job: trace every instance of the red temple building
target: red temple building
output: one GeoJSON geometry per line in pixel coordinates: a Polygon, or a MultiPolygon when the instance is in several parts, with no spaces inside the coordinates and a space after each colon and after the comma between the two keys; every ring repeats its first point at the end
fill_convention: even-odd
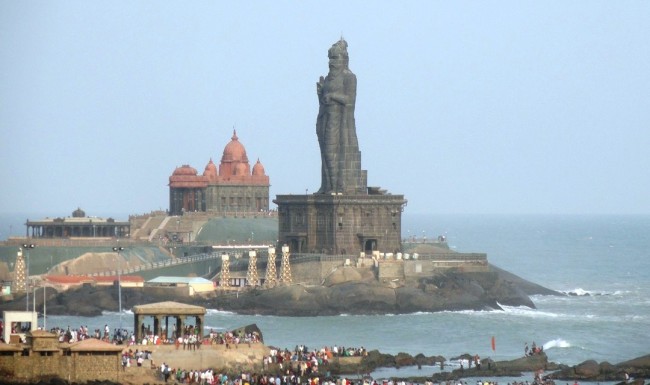
{"type": "Polygon", "coordinates": [[[188,165],[177,167],[169,178],[170,204],[169,215],[181,215],[185,212],[208,212],[214,214],[234,214],[248,212],[269,211],[269,178],[265,173],[264,167],[258,159],[252,169],[245,149],[234,130],[231,140],[225,147],[218,168],[211,158],[200,176],[196,169],[188,165]]]}

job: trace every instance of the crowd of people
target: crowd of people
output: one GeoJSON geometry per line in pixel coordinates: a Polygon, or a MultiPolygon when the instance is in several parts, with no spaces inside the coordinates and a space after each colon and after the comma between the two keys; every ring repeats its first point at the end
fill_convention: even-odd
{"type": "Polygon", "coordinates": [[[201,370],[188,370],[171,368],[163,363],[159,369],[160,379],[167,383],[209,385],[356,385],[380,385],[378,382],[365,379],[354,381],[344,378],[339,378],[333,379],[329,377],[317,376],[303,376],[289,370],[284,375],[261,374],[255,373],[243,372],[236,376],[231,378],[226,373],[215,373],[213,369],[201,370]]]}
{"type": "Polygon", "coordinates": [[[543,351],[543,346],[537,346],[535,342],[533,341],[530,350],[527,342],[525,343],[524,350],[525,356],[531,356],[542,353],[543,351]]]}
{"type": "Polygon", "coordinates": [[[106,324],[103,331],[100,329],[89,330],[87,326],[82,325],[78,328],[72,328],[68,325],[67,328],[62,328],[57,326],[50,329],[49,332],[56,335],[59,342],[73,343],[85,340],[91,338],[102,340],[106,342],[117,344],[122,344],[129,339],[130,333],[125,329],[115,329],[113,334],[110,333],[110,328],[106,324]]]}
{"type": "MultiPolygon", "coordinates": [[[[106,324],[103,330],[97,329],[90,331],[87,326],[61,328],[53,327],[49,331],[56,335],[60,342],[72,343],[90,338],[100,339],[113,344],[127,344],[131,347],[122,354],[122,367],[124,371],[133,366],[148,366],[158,372],[162,381],[182,384],[217,385],[414,385],[403,381],[382,380],[378,382],[366,377],[355,380],[343,378],[332,379],[327,367],[333,357],[362,357],[367,355],[367,350],[363,347],[326,346],[310,350],[306,345],[298,345],[293,349],[271,347],[269,355],[263,358],[263,374],[251,373],[243,373],[233,378],[224,373],[217,373],[212,369],[199,370],[174,368],[164,363],[159,366],[154,365],[151,351],[137,347],[153,344],[173,344],[178,350],[198,350],[203,344],[218,345],[225,345],[227,349],[240,344],[251,344],[261,342],[260,334],[254,331],[245,333],[242,329],[233,331],[217,332],[212,329],[207,335],[202,336],[199,329],[189,325],[184,328],[182,335],[175,337],[175,332],[171,338],[160,337],[151,333],[147,328],[145,335],[140,343],[136,342],[134,334],[123,328],[116,328],[111,334],[111,328],[106,324]],[[283,374],[278,376],[264,373],[276,373],[277,369],[283,374]]],[[[554,385],[553,381],[536,373],[534,381],[514,382],[507,385],[554,385]]],[[[460,361],[460,367],[481,369],[481,358],[476,355],[470,359],[460,361]]],[[[524,347],[525,357],[541,353],[544,349],[533,342],[530,350],[526,342],[524,347]]],[[[452,381],[441,383],[425,381],[424,385],[468,385],[463,381],[452,381]]],[[[478,380],[475,385],[500,385],[495,381],[486,381],[478,380]]]]}
{"type": "MultiPolygon", "coordinates": [[[[159,368],[160,378],[167,383],[207,385],[416,385],[415,383],[402,380],[383,379],[378,381],[366,376],[366,377],[352,379],[344,377],[334,377],[319,375],[303,375],[289,371],[281,375],[263,374],[244,372],[232,378],[224,373],[216,373],[213,369],[201,370],[194,370],[174,369],[164,364],[159,368]]],[[[508,382],[507,385],[555,385],[553,381],[549,379],[540,380],[536,379],[534,381],[508,382]]],[[[468,385],[467,381],[460,380],[441,382],[426,380],[423,385],[468,385]]],[[[476,385],[499,385],[498,381],[477,380],[476,385]]]]}
{"type": "Polygon", "coordinates": [[[243,343],[248,344],[261,342],[260,334],[255,331],[246,333],[241,329],[237,331],[217,332],[211,329],[208,335],[209,339],[209,343],[214,344],[219,344],[224,345],[228,348],[232,345],[237,345],[243,343]]]}
{"type": "Polygon", "coordinates": [[[309,376],[319,374],[319,367],[326,366],[333,357],[344,357],[363,356],[367,355],[366,349],[362,347],[358,348],[349,348],[337,346],[328,347],[328,346],[310,350],[306,345],[297,345],[293,350],[271,347],[269,355],[264,357],[263,363],[263,367],[266,371],[272,364],[277,364],[282,371],[287,367],[296,368],[296,374],[303,376],[309,376]]]}
{"type": "MultiPolygon", "coordinates": [[[[330,377],[329,372],[318,369],[322,367],[326,368],[332,358],[339,357],[366,356],[367,352],[364,347],[352,348],[339,346],[325,347],[317,349],[310,349],[305,345],[299,345],[292,349],[280,349],[271,347],[270,354],[263,358],[263,373],[242,373],[234,378],[230,378],[224,373],[217,373],[212,369],[197,370],[193,369],[174,368],[163,362],[158,369],[162,381],[183,384],[218,385],[353,385],[350,380],[340,379],[329,381],[325,379],[330,377]],[[283,372],[283,375],[272,375],[267,373],[283,372]]],[[[244,334],[232,332],[209,334],[210,339],[220,344],[257,342],[256,332],[244,334]]],[[[371,382],[366,381],[366,385],[372,385],[371,382]]]]}
{"type": "MultiPolygon", "coordinates": [[[[507,385],[555,385],[553,381],[549,379],[540,380],[539,382],[537,378],[532,382],[527,381],[521,381],[507,382],[507,385]]],[[[467,381],[460,380],[456,381],[448,381],[439,383],[435,383],[428,380],[424,382],[424,385],[468,385],[467,381]]],[[[501,382],[490,380],[482,380],[480,379],[476,381],[476,385],[499,385],[501,382]]],[[[390,381],[388,383],[384,382],[383,385],[405,385],[406,383],[402,381],[394,383],[390,381]]],[[[578,385],[576,382],[574,385],[578,385]]]]}
{"type": "Polygon", "coordinates": [[[152,352],[147,350],[142,350],[136,349],[135,352],[131,349],[122,353],[122,366],[123,370],[131,366],[133,361],[139,367],[143,366],[145,360],[149,360],[151,369],[156,367],[153,364],[152,356],[152,352]]]}

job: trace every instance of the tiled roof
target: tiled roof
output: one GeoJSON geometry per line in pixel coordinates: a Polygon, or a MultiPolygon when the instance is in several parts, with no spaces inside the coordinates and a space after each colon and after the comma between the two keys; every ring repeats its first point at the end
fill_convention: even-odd
{"type": "MultiPolygon", "coordinates": [[[[91,282],[113,282],[118,280],[118,276],[98,276],[76,275],[48,275],[43,277],[50,282],[60,284],[81,284],[91,282]]],[[[133,282],[135,283],[144,282],[144,278],[137,276],[124,275],[119,278],[122,282],[133,282]]]]}
{"type": "Polygon", "coordinates": [[[56,334],[43,330],[34,330],[26,333],[27,336],[38,337],[45,337],[56,338],[57,336],[56,334]]]}
{"type": "Polygon", "coordinates": [[[44,277],[47,281],[54,283],[65,284],[81,284],[85,282],[91,282],[93,281],[92,277],[87,276],[83,275],[48,275],[44,277]]]}
{"type": "Polygon", "coordinates": [[[69,345],[63,344],[61,348],[68,349],[71,351],[108,351],[121,352],[124,348],[124,346],[120,346],[114,345],[98,339],[93,338],[89,338],[69,345]]]}
{"type": "Polygon", "coordinates": [[[134,306],[132,310],[134,314],[189,314],[196,315],[205,314],[206,310],[204,307],[192,305],[171,301],[167,301],[161,302],[134,306]]]}

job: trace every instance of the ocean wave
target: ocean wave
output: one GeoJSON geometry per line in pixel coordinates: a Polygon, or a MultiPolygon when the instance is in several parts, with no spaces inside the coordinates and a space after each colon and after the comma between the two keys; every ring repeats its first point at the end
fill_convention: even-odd
{"type": "Polygon", "coordinates": [[[102,316],[119,315],[119,312],[109,311],[104,310],[101,312],[102,316]]]}
{"type": "Polygon", "coordinates": [[[580,288],[576,288],[571,290],[560,290],[560,292],[565,294],[569,296],[579,296],[577,297],[586,296],[600,296],[621,295],[625,295],[626,291],[617,290],[612,292],[613,291],[599,291],[587,290],[580,288]]]}
{"type": "Polygon", "coordinates": [[[226,331],[227,329],[222,326],[215,326],[205,325],[204,331],[205,330],[213,330],[218,332],[221,331],[226,331]]]}
{"type": "Polygon", "coordinates": [[[227,311],[215,309],[206,309],[206,314],[209,315],[213,316],[214,315],[237,315],[237,314],[231,311],[227,311]]]}
{"type": "MultiPolygon", "coordinates": [[[[103,310],[102,312],[102,316],[113,316],[111,315],[119,316],[120,314],[120,312],[116,311],[111,311],[103,310]]],[[[128,315],[132,316],[133,314],[132,310],[128,309],[123,309],[122,312],[123,315],[128,315]]]]}
{"type": "Polygon", "coordinates": [[[410,313],[407,315],[418,316],[427,316],[435,313],[433,312],[422,311],[418,311],[416,312],[410,313]]]}
{"type": "MultiPolygon", "coordinates": [[[[457,311],[447,310],[439,312],[441,314],[458,314],[479,315],[484,314],[499,313],[503,313],[503,311],[501,310],[494,309],[492,310],[455,310],[457,311]]],[[[435,313],[430,313],[433,314],[435,313]]]]}
{"type": "Polygon", "coordinates": [[[559,338],[547,342],[543,344],[543,350],[547,351],[548,350],[554,348],[569,348],[573,346],[567,341],[563,339],[559,338]]]}
{"type": "Polygon", "coordinates": [[[517,307],[513,306],[505,306],[501,306],[507,314],[512,315],[516,315],[537,318],[558,318],[563,316],[562,314],[550,312],[541,311],[536,309],[532,309],[528,307],[521,306],[517,307]]]}

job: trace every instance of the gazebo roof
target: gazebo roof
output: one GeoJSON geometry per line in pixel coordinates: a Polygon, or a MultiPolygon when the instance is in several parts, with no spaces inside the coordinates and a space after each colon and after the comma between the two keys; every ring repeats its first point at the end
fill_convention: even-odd
{"type": "Polygon", "coordinates": [[[134,314],[141,315],[206,315],[206,308],[198,306],[180,303],[172,301],[161,302],[134,306],[132,310],[134,314]]]}

